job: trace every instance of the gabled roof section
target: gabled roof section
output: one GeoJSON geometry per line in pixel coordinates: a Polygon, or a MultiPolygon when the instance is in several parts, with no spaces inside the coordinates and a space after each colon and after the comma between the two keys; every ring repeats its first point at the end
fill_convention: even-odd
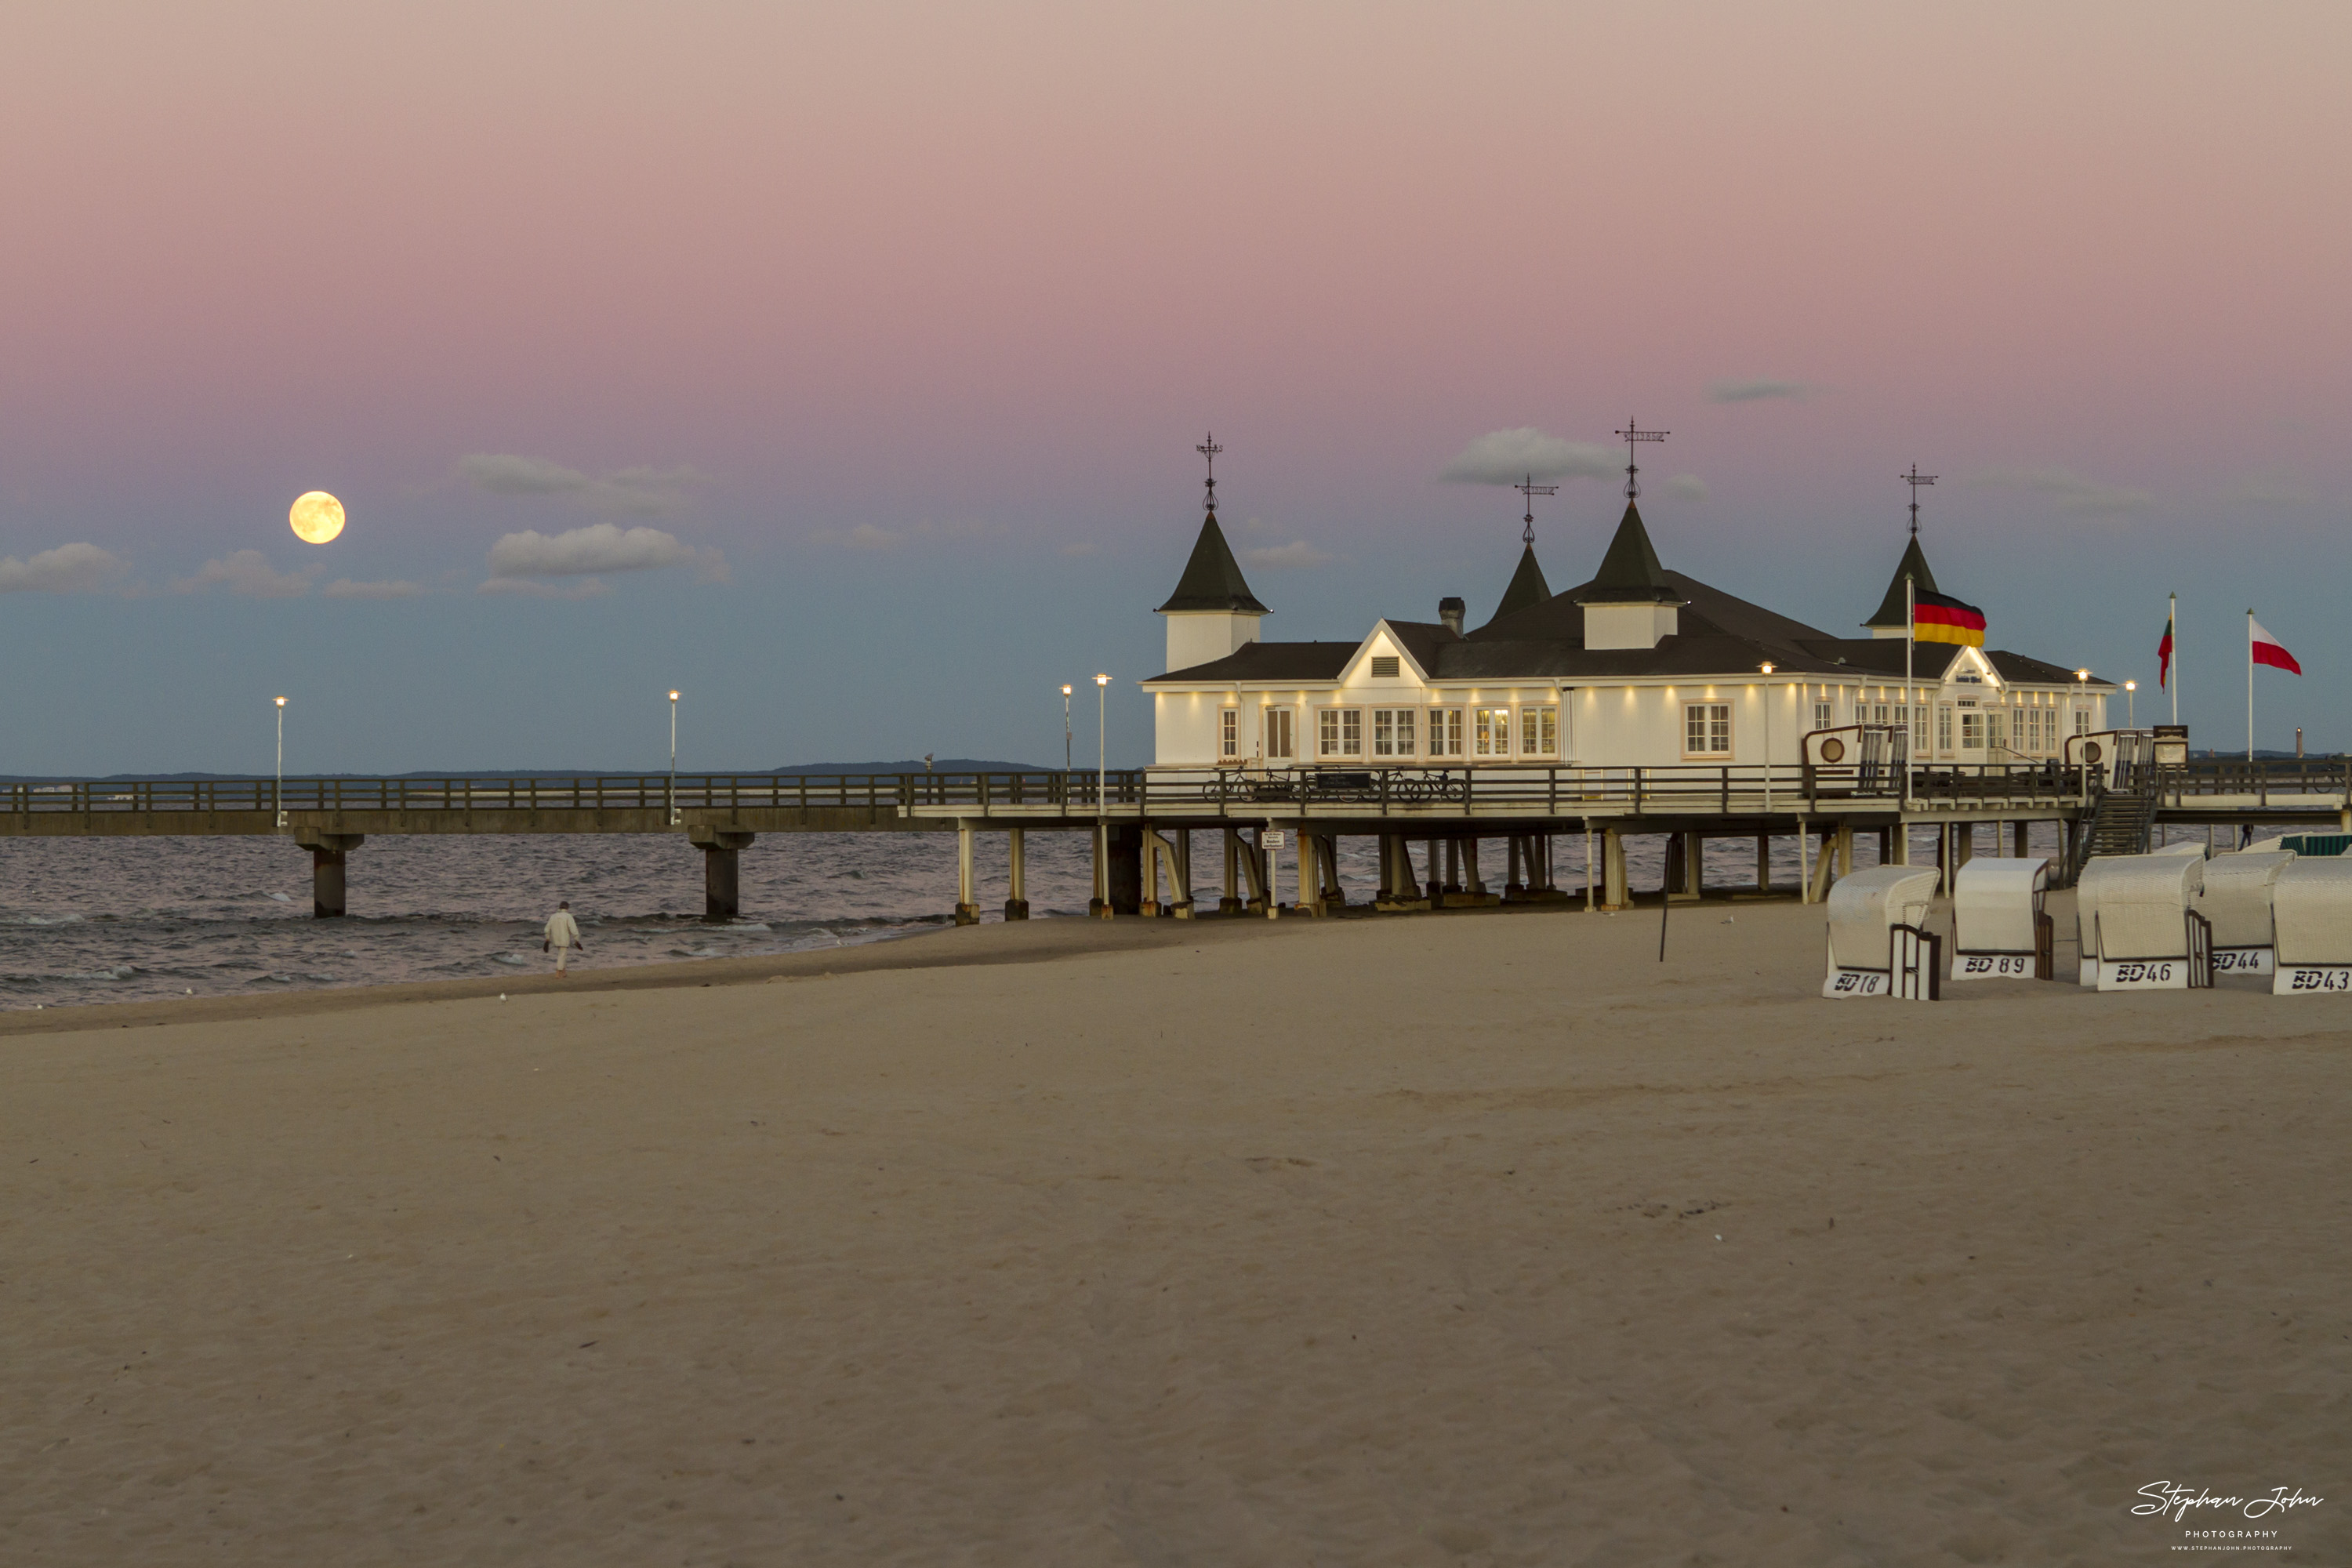
{"type": "Polygon", "coordinates": [[[1321,642],[1279,643],[1252,642],[1224,658],[1202,665],[1150,678],[1139,683],[1147,687],[1164,682],[1185,684],[1223,684],[1234,682],[1278,681],[1334,682],[1361,647],[1361,642],[1321,642]]]}
{"type": "Polygon", "coordinates": [[[1913,581],[1918,593],[1939,593],[1936,581],[1926,561],[1916,534],[1909,540],[1876,614],[1862,625],[1867,628],[1885,627],[1901,628],[1908,624],[1905,581],[1907,574],[1913,581]]]}
{"type": "Polygon", "coordinates": [[[1540,568],[1530,542],[1523,547],[1523,554],[1490,624],[1505,616],[1539,605],[1552,596],[1540,568]]]}
{"type": "Polygon", "coordinates": [[[1154,613],[1200,611],[1271,613],[1252,593],[1212,510],[1205,518],[1198,540],[1172,596],[1154,613]]]}
{"type": "Polygon", "coordinates": [[[1580,604],[1670,604],[1678,602],[1678,596],[1669,582],[1634,503],[1630,501],[1598,573],[1580,595],[1580,604]]]}

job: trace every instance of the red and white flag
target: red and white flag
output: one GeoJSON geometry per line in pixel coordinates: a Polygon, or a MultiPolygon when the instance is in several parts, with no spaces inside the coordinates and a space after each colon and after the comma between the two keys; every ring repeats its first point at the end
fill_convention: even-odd
{"type": "Polygon", "coordinates": [[[2299,675],[2303,673],[2300,665],[2291,653],[2249,615],[2249,626],[2251,656],[2252,662],[2279,668],[2299,675]]]}

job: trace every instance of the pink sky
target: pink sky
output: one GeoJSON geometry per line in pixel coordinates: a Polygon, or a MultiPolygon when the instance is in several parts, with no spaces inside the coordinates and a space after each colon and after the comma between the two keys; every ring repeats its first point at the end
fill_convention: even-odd
{"type": "MultiPolygon", "coordinates": [[[[1691,564],[1878,547],[1899,513],[1904,463],[1937,469],[1946,550],[2025,551],[2060,574],[2214,539],[2305,551],[2344,532],[2352,213],[2342,169],[2352,13],[2338,5],[1587,6],[89,5],[15,16],[0,66],[0,169],[10,240],[0,251],[0,556],[93,540],[160,583],[247,545],[290,556],[282,507],[301,488],[336,489],[400,575],[478,562],[512,520],[451,476],[467,453],[522,453],[589,472],[690,467],[705,479],[670,527],[743,567],[824,571],[810,540],[919,525],[1131,552],[1141,610],[1180,555],[1200,428],[1226,437],[1235,508],[1358,565],[1434,526],[1468,540],[1513,502],[1431,478],[1473,436],[1522,425],[1600,441],[1630,413],[1676,430],[1655,474],[1696,473],[1710,499],[1659,523],[1691,564]],[[1804,397],[1711,402],[1710,386],[1754,379],[1801,384],[1804,397]]],[[[1555,582],[1571,582],[1605,486],[1562,496],[1555,582]]]]}

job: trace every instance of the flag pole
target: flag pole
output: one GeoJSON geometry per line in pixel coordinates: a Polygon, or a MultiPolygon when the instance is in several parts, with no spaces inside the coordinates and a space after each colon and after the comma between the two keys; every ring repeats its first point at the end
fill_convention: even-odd
{"type": "Polygon", "coordinates": [[[2179,723],[2179,644],[2177,625],[2177,591],[2168,596],[2168,631],[2171,638],[2170,670],[2171,721],[2176,727],[2179,723]]]}
{"type": "Polygon", "coordinates": [[[2247,613],[2247,759],[2251,764],[2253,760],[2253,674],[2254,670],[2253,647],[2254,616],[2250,607],[2247,613]]]}
{"type": "MultiPolygon", "coordinates": [[[[1909,782],[1911,773],[1910,741],[1919,731],[1914,671],[1914,651],[1916,641],[1916,605],[1915,582],[1911,574],[1906,573],[1905,578],[1906,601],[1906,752],[1901,795],[1902,809],[1907,812],[1909,782]]],[[[1906,836],[1904,864],[1908,862],[1907,820],[1901,827],[1906,836]]]]}

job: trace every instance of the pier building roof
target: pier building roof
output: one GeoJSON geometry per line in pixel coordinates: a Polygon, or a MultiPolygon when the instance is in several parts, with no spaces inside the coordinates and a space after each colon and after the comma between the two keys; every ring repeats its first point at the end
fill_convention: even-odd
{"type": "Polygon", "coordinates": [[[1636,504],[1630,500],[1594,578],[1575,594],[1580,603],[1619,605],[1641,603],[1667,604],[1675,602],[1675,590],[1648,535],[1636,504]]]}
{"type": "Polygon", "coordinates": [[[1863,626],[1867,628],[1903,628],[1907,625],[1906,584],[1906,576],[1911,577],[1918,593],[1941,593],[1915,534],[1910,538],[1877,610],[1863,626]]]}
{"type": "Polygon", "coordinates": [[[1523,552],[1517,566],[1501,599],[1493,620],[1497,620],[1524,609],[1535,607],[1552,596],[1536,557],[1532,543],[1523,545],[1523,552]]]}
{"type": "Polygon", "coordinates": [[[1253,595],[1213,510],[1205,518],[1196,543],[1173,595],[1156,613],[1200,611],[1233,611],[1269,614],[1268,608],[1253,595]]]}

